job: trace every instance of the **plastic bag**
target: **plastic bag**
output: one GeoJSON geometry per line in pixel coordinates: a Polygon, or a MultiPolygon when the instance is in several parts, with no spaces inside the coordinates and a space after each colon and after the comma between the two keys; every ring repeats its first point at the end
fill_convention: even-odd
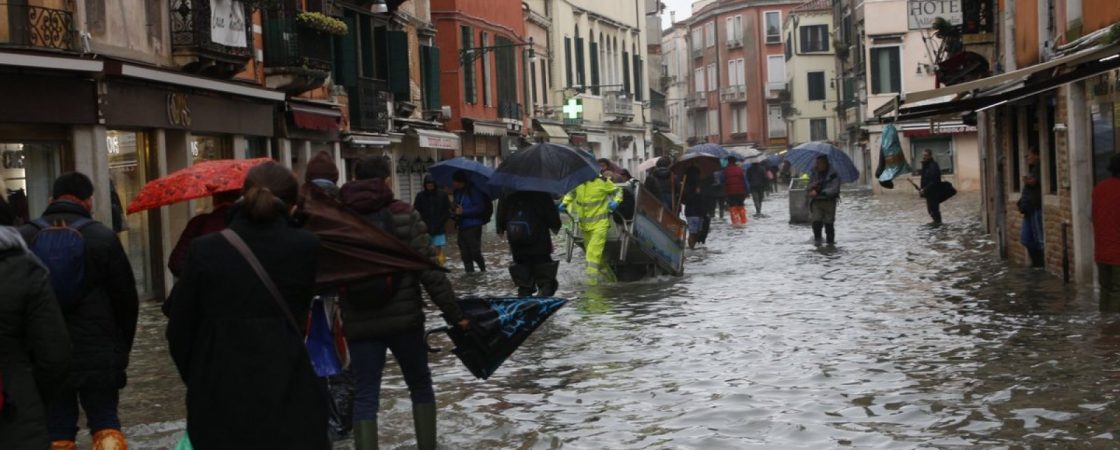
{"type": "Polygon", "coordinates": [[[187,432],[184,432],[183,436],[180,440],[178,444],[175,448],[175,450],[193,450],[193,446],[191,443],[187,432]]]}
{"type": "Polygon", "coordinates": [[[338,375],[325,378],[329,396],[329,411],[328,432],[333,443],[347,438],[353,427],[353,420],[352,409],[354,398],[354,388],[351,374],[348,370],[344,370],[338,375]]]}
{"type": "Polygon", "coordinates": [[[342,370],[342,361],[340,360],[330,320],[326,310],[325,303],[322,299],[317,297],[312,303],[309,315],[307,330],[306,343],[308,353],[316,374],[320,377],[326,377],[339,374],[342,370]]]}

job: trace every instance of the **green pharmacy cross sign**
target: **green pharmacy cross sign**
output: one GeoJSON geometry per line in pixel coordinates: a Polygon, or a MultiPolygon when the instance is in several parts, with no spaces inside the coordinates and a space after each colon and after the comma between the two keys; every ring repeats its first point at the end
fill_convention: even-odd
{"type": "Polygon", "coordinates": [[[576,122],[581,121],[584,108],[582,104],[582,99],[574,98],[570,98],[566,104],[561,108],[566,122],[576,122]]]}

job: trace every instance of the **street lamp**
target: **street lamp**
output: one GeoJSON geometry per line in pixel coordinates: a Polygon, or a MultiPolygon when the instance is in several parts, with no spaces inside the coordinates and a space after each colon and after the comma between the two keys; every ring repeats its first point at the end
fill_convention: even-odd
{"type": "Polygon", "coordinates": [[[466,48],[460,49],[460,66],[464,66],[472,64],[487,53],[497,49],[512,48],[528,47],[528,57],[535,60],[534,42],[532,37],[529,37],[528,41],[524,43],[490,46],[466,48]]]}

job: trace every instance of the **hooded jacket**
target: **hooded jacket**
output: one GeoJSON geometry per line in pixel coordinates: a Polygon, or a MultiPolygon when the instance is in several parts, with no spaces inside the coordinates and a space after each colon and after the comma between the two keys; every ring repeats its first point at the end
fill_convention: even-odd
{"type": "Polygon", "coordinates": [[[46,428],[45,405],[64,380],[70,357],[70,342],[64,318],[51,291],[47,272],[27,250],[18,230],[0,225],[0,293],[0,369],[6,398],[4,412],[0,414],[0,449],[46,449],[50,446],[46,428]]]}
{"type": "Polygon", "coordinates": [[[482,226],[490,221],[490,217],[486,215],[489,210],[486,204],[492,201],[486,194],[474,186],[469,184],[462,189],[455,190],[454,197],[456,205],[463,206],[463,212],[458,221],[458,229],[463,230],[482,226]]]}
{"type": "Polygon", "coordinates": [[[435,191],[423,190],[417,194],[413,203],[413,207],[420,213],[422,219],[427,225],[429,235],[436,235],[445,234],[445,228],[446,224],[451,218],[451,204],[447,194],[437,188],[435,191]]]}
{"type": "MultiPolygon", "coordinates": [[[[342,302],[346,336],[350,339],[376,339],[423,330],[425,317],[420,288],[421,284],[449,323],[455,323],[463,318],[452,287],[444,272],[433,270],[421,272],[401,273],[392,280],[392,287],[387,289],[383,280],[352,285],[344,290],[342,302]]],[[[419,213],[406,203],[396,200],[392,191],[381,178],[349,182],[341,188],[342,203],[372,224],[389,232],[421,254],[434,259],[435,253],[428,230],[419,213]]]]}
{"type": "Polygon", "coordinates": [[[645,181],[644,188],[648,191],[653,194],[664,203],[668,200],[670,205],[672,201],[673,183],[673,178],[671,170],[667,167],[656,167],[650,173],[645,181]]]}
{"type": "MultiPolygon", "coordinates": [[[[72,307],[63,310],[73,350],[72,370],[69,383],[74,386],[122,389],[127,383],[126,372],[136,331],[139,307],[138,294],[131,264],[116,234],[109,228],[97,221],[81,229],[85,245],[85,296],[72,307]]],[[[66,201],[56,201],[47,208],[42,217],[49,223],[59,221],[72,222],[81,218],[91,218],[89,211],[79,204],[66,201]]],[[[20,228],[25,242],[32,242],[40,229],[31,223],[20,228]]]]}

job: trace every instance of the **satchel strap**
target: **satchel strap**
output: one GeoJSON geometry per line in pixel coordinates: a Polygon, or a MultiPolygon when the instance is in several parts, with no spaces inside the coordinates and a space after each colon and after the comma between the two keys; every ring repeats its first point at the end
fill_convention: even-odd
{"type": "Polygon", "coordinates": [[[283,296],[271,278],[265,270],[253,252],[237,233],[232,230],[227,228],[220,233],[238,252],[251,267],[258,277],[268,290],[278,306],[284,314],[297,335],[301,334],[299,325],[287,304],[283,296]]]}

